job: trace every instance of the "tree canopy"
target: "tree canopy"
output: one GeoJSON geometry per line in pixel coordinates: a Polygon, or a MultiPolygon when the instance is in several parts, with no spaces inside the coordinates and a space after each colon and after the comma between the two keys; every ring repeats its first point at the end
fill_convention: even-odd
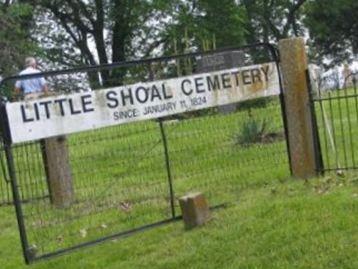
{"type": "Polygon", "coordinates": [[[332,66],[345,60],[350,61],[358,52],[358,1],[354,0],[338,0],[332,1],[316,0],[314,1],[310,1],[306,7],[306,12],[305,24],[310,33],[310,43],[311,47],[315,48],[313,51],[315,58],[322,59],[324,55],[330,57],[332,66]]]}
{"type": "Polygon", "coordinates": [[[292,36],[298,36],[303,34],[303,28],[301,23],[302,15],[303,15],[301,10],[303,5],[308,0],[293,0],[289,1],[285,0],[242,0],[241,4],[245,9],[247,16],[245,28],[247,31],[247,36],[246,34],[247,41],[251,43],[260,41],[263,42],[278,42],[278,40],[292,36]]]}
{"type": "MultiPolygon", "coordinates": [[[[177,0],[170,1],[159,0],[17,0],[0,2],[0,71],[3,75],[13,73],[21,64],[26,54],[38,54],[50,64],[60,67],[72,67],[82,65],[104,64],[151,56],[167,55],[184,52],[188,50],[204,50],[218,47],[235,46],[259,42],[274,42],[290,36],[310,35],[311,51],[316,58],[332,57],[337,62],[352,58],[357,52],[358,13],[358,2],[354,0],[338,0],[334,1],[318,0],[177,0]]],[[[101,75],[104,84],[113,80],[113,77],[121,78],[125,74],[103,71],[101,75]]]]}
{"type": "Polygon", "coordinates": [[[21,4],[10,4],[9,0],[4,2],[0,2],[0,76],[4,77],[15,73],[22,67],[24,59],[29,53],[34,53],[36,49],[36,46],[30,37],[29,31],[32,13],[33,8],[29,5],[21,4]]]}

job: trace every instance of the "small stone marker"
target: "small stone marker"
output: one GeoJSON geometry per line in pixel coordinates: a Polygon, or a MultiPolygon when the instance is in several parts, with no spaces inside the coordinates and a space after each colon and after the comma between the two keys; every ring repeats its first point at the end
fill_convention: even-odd
{"type": "Polygon", "coordinates": [[[183,196],[179,200],[180,205],[182,212],[183,218],[186,229],[190,229],[204,224],[208,221],[210,217],[210,213],[208,204],[206,199],[202,193],[194,193],[183,196]]]}

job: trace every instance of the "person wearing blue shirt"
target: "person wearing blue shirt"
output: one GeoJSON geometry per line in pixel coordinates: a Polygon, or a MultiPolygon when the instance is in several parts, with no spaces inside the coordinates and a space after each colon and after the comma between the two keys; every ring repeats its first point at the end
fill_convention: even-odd
{"type": "MultiPolygon", "coordinates": [[[[15,86],[15,94],[18,94],[17,95],[21,93],[23,94],[25,100],[29,100],[36,99],[42,96],[43,95],[47,95],[48,91],[47,83],[44,77],[35,77],[37,78],[32,78],[20,80],[16,81],[15,86]]],[[[25,59],[25,69],[19,73],[20,77],[22,75],[36,74],[41,72],[41,71],[37,69],[37,64],[36,59],[32,57],[29,57],[25,59]]]]}

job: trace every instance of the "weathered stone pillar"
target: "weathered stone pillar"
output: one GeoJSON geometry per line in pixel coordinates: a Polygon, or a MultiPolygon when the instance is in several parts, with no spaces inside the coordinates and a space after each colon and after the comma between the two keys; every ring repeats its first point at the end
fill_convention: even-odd
{"type": "Polygon", "coordinates": [[[317,175],[318,164],[315,149],[315,141],[313,125],[313,117],[310,105],[308,85],[307,76],[308,62],[303,38],[291,38],[279,41],[279,49],[280,53],[284,92],[284,97],[286,112],[288,135],[290,151],[292,173],[294,177],[301,178],[309,178],[317,175]]]}
{"type": "Polygon", "coordinates": [[[71,170],[69,159],[67,140],[65,136],[59,136],[61,137],[49,138],[45,139],[42,143],[44,158],[45,166],[49,188],[50,196],[52,204],[59,208],[68,207],[74,200],[74,191],[71,170]]]}

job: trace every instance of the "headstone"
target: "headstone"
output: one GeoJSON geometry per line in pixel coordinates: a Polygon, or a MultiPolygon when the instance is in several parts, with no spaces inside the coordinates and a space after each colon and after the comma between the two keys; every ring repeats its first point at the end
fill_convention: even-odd
{"type": "MultiPolygon", "coordinates": [[[[245,54],[241,51],[229,51],[227,52],[221,52],[210,55],[205,55],[198,61],[197,65],[197,72],[200,73],[210,72],[220,70],[233,68],[243,66],[245,65],[245,54]]],[[[227,114],[235,111],[237,106],[236,104],[229,104],[227,105],[219,106],[218,109],[220,113],[227,114]]]]}

